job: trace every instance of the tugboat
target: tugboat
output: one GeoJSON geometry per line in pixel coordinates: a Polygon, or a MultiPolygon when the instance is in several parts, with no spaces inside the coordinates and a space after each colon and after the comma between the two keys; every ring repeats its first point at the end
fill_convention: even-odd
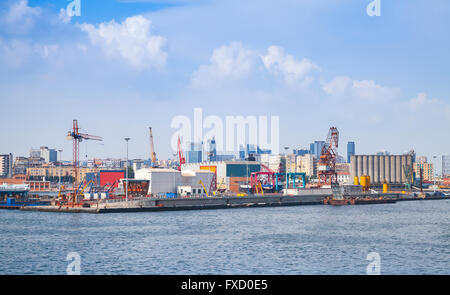
{"type": "Polygon", "coordinates": [[[337,199],[333,197],[328,197],[323,200],[323,203],[326,205],[340,206],[345,205],[353,205],[355,204],[355,200],[353,199],[348,199],[344,198],[340,199],[337,199]]]}

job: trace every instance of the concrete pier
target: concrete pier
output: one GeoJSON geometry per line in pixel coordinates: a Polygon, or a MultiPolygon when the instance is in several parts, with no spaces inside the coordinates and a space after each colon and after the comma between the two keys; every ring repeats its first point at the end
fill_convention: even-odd
{"type": "MultiPolygon", "coordinates": [[[[322,205],[325,198],[331,196],[331,194],[323,195],[299,195],[291,196],[279,195],[238,197],[236,196],[218,197],[198,198],[155,199],[150,199],[135,200],[127,202],[115,202],[95,204],[89,208],[73,207],[46,206],[22,207],[21,211],[36,211],[47,212],[70,213],[113,213],[136,212],[176,211],[183,210],[227,209],[238,208],[261,207],[299,206],[308,205],[322,205]]],[[[384,194],[370,194],[354,195],[357,197],[365,197],[369,196],[376,199],[382,197],[397,201],[429,200],[446,199],[450,199],[450,196],[444,197],[437,197],[429,196],[424,199],[409,195],[398,193],[386,193],[384,194]]]]}
{"type": "Polygon", "coordinates": [[[126,202],[112,202],[92,204],[90,208],[76,207],[45,206],[25,207],[20,210],[27,211],[61,212],[62,213],[109,213],[130,212],[153,211],[195,210],[208,209],[221,209],[236,208],[259,207],[289,206],[310,205],[317,205],[322,204],[324,198],[331,195],[331,193],[326,194],[304,195],[293,196],[276,194],[261,196],[253,196],[241,197],[233,196],[219,197],[185,198],[151,198],[126,202]]]}

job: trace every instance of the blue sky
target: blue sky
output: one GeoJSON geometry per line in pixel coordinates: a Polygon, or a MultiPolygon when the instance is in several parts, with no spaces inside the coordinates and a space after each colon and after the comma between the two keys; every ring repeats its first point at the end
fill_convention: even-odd
{"type": "Polygon", "coordinates": [[[121,1],[81,0],[81,16],[66,17],[60,12],[71,2],[63,0],[7,0],[0,3],[0,132],[2,136],[0,153],[12,152],[16,155],[26,155],[31,147],[46,146],[64,149],[63,158],[70,159],[72,145],[64,139],[73,119],[78,119],[85,132],[105,137],[104,145],[91,142],[82,144],[82,154],[86,149],[89,157],[121,157],[125,149],[123,138],[130,136],[130,157],[147,158],[149,154],[147,127],[153,125],[157,155],[165,159],[173,153],[170,142],[174,130],[170,127],[172,117],[179,115],[193,116],[194,107],[202,107],[204,116],[215,115],[224,118],[228,115],[280,116],[280,146],[307,147],[313,140],[324,140],[331,125],[339,128],[341,136],[340,153],[345,153],[345,142],[355,140],[357,153],[372,153],[382,150],[398,153],[413,149],[421,156],[450,154],[450,66],[449,1],[396,0],[392,1],[382,0],[381,17],[370,17],[365,13],[369,0],[300,0],[292,1],[240,0],[177,0],[121,1]]]}

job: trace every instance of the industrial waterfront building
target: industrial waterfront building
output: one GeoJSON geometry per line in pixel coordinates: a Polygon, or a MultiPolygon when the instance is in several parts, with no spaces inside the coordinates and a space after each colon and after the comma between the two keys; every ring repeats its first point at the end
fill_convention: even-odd
{"type": "Polygon", "coordinates": [[[135,172],[135,180],[145,180],[149,181],[148,195],[159,196],[166,196],[169,194],[173,194],[189,192],[191,194],[196,194],[201,195],[206,194],[209,190],[214,177],[214,172],[207,170],[198,170],[194,171],[189,169],[185,169],[180,171],[174,169],[160,168],[143,168],[135,172]],[[204,184],[207,192],[203,187],[204,184]]]}
{"type": "Polygon", "coordinates": [[[388,183],[389,184],[397,184],[412,183],[413,156],[411,153],[406,155],[351,155],[350,171],[351,179],[357,177],[368,175],[370,178],[371,183],[376,184],[388,183]]]}
{"type": "MultiPolygon", "coordinates": [[[[259,172],[261,168],[261,164],[257,162],[253,161],[218,161],[214,162],[188,163],[181,165],[181,171],[189,170],[192,171],[210,171],[216,174],[216,184],[218,189],[227,190],[233,192],[239,192],[240,184],[247,182],[252,172],[259,172]]],[[[209,186],[209,182],[205,182],[205,186],[209,186]]]]}

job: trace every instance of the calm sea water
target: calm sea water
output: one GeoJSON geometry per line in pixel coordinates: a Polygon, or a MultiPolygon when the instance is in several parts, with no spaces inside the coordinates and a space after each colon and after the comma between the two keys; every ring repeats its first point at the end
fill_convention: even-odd
{"type": "Polygon", "coordinates": [[[366,259],[369,252],[378,252],[381,258],[381,274],[450,274],[450,200],[428,201],[402,202],[395,204],[335,207],[329,206],[316,206],[265,208],[146,213],[107,214],[101,215],[27,212],[0,210],[0,274],[65,274],[68,263],[65,258],[69,252],[78,252],[81,257],[81,274],[365,274],[368,263],[366,259]]]}

